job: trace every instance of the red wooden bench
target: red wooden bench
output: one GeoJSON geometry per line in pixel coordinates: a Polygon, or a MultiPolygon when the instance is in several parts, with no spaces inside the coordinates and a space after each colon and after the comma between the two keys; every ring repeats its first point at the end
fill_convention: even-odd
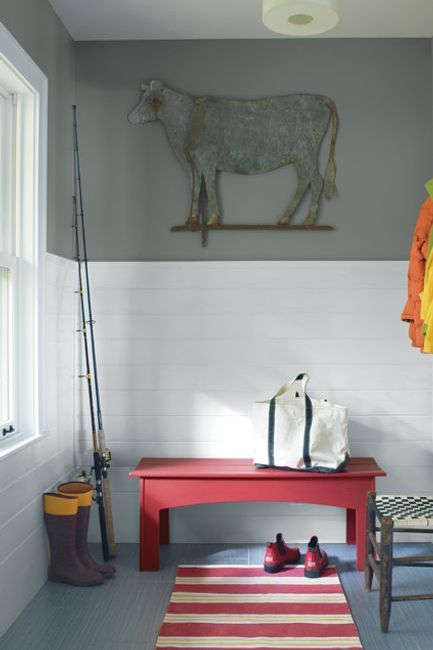
{"type": "Polygon", "coordinates": [[[222,502],[263,501],[307,503],[342,507],[347,509],[346,542],[357,546],[356,568],[363,571],[365,550],[367,492],[375,490],[375,477],[386,475],[373,458],[352,458],[345,471],[334,474],[310,473],[269,469],[256,469],[251,459],[173,458],[143,458],[129,476],[140,478],[140,553],[139,570],[159,570],[159,544],[169,543],[169,509],[174,507],[222,502]]]}

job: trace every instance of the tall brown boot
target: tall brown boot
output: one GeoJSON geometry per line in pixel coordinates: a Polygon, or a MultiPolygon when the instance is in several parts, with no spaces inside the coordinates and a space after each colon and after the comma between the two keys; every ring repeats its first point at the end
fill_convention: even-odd
{"type": "Polygon", "coordinates": [[[48,579],[57,582],[62,582],[76,586],[90,586],[102,584],[104,580],[102,573],[87,568],[79,559],[76,549],[78,498],[54,493],[45,493],[43,497],[44,505],[44,515],[50,546],[50,564],[48,572],[48,579]]]}
{"type": "Polygon", "coordinates": [[[62,494],[72,496],[78,498],[77,531],[77,553],[80,560],[87,568],[100,572],[106,577],[110,577],[115,573],[116,569],[113,565],[98,563],[91,555],[89,551],[87,542],[90,512],[93,490],[89,484],[77,481],[64,483],[58,486],[58,491],[62,494]]]}

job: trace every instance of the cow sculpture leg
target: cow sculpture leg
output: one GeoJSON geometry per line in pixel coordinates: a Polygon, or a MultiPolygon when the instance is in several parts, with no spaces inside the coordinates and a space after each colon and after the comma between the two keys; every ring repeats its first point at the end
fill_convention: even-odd
{"type": "Polygon", "coordinates": [[[318,208],[324,181],[317,168],[317,161],[318,149],[314,156],[303,157],[299,156],[296,161],[295,165],[298,176],[298,185],[294,197],[286,210],[278,222],[280,224],[287,224],[297,209],[308,187],[311,186],[311,200],[308,214],[302,225],[307,226],[312,225],[316,222],[318,208]]]}
{"type": "Polygon", "coordinates": [[[186,222],[186,226],[191,229],[195,228],[198,222],[199,218],[199,203],[201,184],[201,178],[194,166],[192,170],[188,168],[188,173],[190,178],[191,190],[191,205],[190,212],[187,218],[186,222]]]}
{"type": "Polygon", "coordinates": [[[207,208],[210,215],[209,219],[207,221],[207,225],[216,225],[220,224],[220,214],[218,201],[216,193],[216,168],[209,168],[204,170],[204,175],[207,198],[207,208]]]}
{"type": "Polygon", "coordinates": [[[298,183],[296,191],[294,196],[289,205],[277,223],[281,225],[289,223],[291,219],[303,197],[310,183],[309,177],[305,177],[296,166],[298,175],[298,183]]]}
{"type": "Polygon", "coordinates": [[[306,218],[303,223],[304,226],[312,225],[316,222],[320,198],[322,193],[324,181],[317,168],[311,181],[311,201],[308,214],[306,218]]]}

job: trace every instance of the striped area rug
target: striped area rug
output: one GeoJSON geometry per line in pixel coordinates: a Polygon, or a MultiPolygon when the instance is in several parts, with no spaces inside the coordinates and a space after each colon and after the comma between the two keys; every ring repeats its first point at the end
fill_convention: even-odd
{"type": "Polygon", "coordinates": [[[305,579],[302,565],[286,567],[281,573],[271,575],[265,573],[262,566],[242,565],[180,565],[178,569],[170,601],[156,645],[157,649],[174,650],[178,648],[205,648],[209,650],[228,648],[264,650],[270,648],[280,648],[296,650],[312,648],[341,649],[363,649],[335,567],[330,566],[319,579],[305,579]]]}

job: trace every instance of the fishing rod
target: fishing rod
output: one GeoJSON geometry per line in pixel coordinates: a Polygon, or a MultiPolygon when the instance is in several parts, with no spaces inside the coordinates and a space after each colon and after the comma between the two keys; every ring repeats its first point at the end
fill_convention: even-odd
{"type": "MultiPolygon", "coordinates": [[[[98,452],[98,463],[101,476],[104,511],[104,527],[101,521],[101,535],[104,540],[103,527],[107,541],[107,547],[104,552],[104,559],[116,555],[116,549],[110,487],[108,475],[108,464],[112,456],[106,446],[106,440],[103,426],[96,358],[96,351],[94,333],[94,323],[91,300],[86,237],[80,167],[76,110],[75,104],[73,109],[73,130],[74,164],[75,210],[78,225],[78,217],[80,218],[81,236],[83,248],[82,263],[83,261],[86,287],[87,309],[88,320],[82,323],[89,325],[91,353],[92,359],[94,389],[96,400],[96,411],[98,423],[98,430],[95,436],[94,447],[98,452]],[[77,203],[77,194],[78,195],[79,207],[77,203]]],[[[97,480],[97,471],[95,463],[95,480],[97,480]]],[[[83,306],[84,308],[84,291],[82,291],[83,306]]],[[[92,390],[92,408],[94,414],[92,390]]]]}
{"type": "Polygon", "coordinates": [[[104,561],[109,559],[108,541],[102,482],[102,464],[98,446],[94,408],[93,401],[93,392],[91,378],[90,360],[85,309],[79,241],[78,222],[78,213],[75,193],[73,197],[74,210],[75,254],[78,270],[79,298],[81,319],[81,331],[83,338],[83,342],[85,362],[85,376],[87,384],[92,432],[93,452],[93,457],[95,476],[95,484],[96,502],[98,507],[101,535],[102,548],[104,561]]]}

